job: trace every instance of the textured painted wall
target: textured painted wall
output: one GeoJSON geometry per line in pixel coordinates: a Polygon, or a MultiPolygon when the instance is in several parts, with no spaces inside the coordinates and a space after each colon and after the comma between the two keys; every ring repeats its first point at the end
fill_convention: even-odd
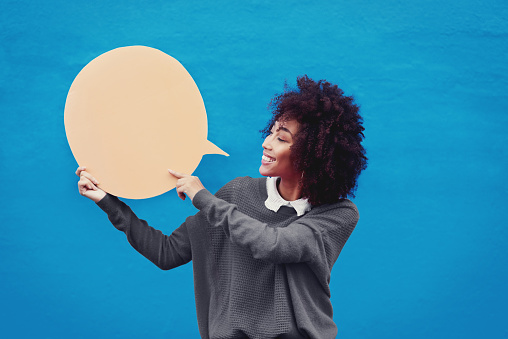
{"type": "MultiPolygon", "coordinates": [[[[193,76],[202,93],[209,117],[209,139],[232,156],[205,156],[196,173],[212,192],[235,176],[258,176],[261,148],[260,130],[270,115],[265,108],[272,95],[281,91],[285,80],[294,85],[297,74],[335,82],[360,102],[365,120],[369,166],[361,178],[356,200],[362,219],[334,268],[331,284],[335,315],[341,338],[499,338],[508,336],[505,324],[508,280],[506,242],[508,238],[505,214],[501,212],[507,202],[507,172],[508,72],[508,6],[501,0],[427,1],[261,1],[154,1],[150,2],[58,1],[3,1],[0,6],[0,100],[1,104],[0,189],[0,332],[4,337],[77,338],[198,338],[190,264],[166,273],[159,270],[130,247],[124,236],[109,224],[103,212],[76,192],[75,163],[65,138],[63,112],[66,94],[75,76],[95,56],[117,47],[140,44],[158,48],[178,59],[193,76]]],[[[173,191],[158,197],[129,203],[138,215],[168,234],[196,210],[187,202],[181,202],[173,191]]]]}

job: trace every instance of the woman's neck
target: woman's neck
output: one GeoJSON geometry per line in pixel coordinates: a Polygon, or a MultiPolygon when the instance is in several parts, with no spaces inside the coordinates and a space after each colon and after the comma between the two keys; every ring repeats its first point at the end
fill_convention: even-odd
{"type": "Polygon", "coordinates": [[[277,188],[282,198],[287,201],[293,201],[298,199],[302,197],[301,196],[302,189],[299,183],[299,180],[292,179],[287,179],[280,178],[277,183],[277,188]]]}

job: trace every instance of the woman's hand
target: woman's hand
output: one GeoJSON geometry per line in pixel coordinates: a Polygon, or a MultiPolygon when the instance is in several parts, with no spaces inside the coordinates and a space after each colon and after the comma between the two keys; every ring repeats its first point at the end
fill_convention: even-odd
{"type": "Polygon", "coordinates": [[[170,174],[178,178],[176,185],[177,192],[179,197],[184,201],[186,194],[192,201],[196,193],[201,190],[205,188],[200,181],[198,177],[194,176],[186,175],[172,170],[168,170],[170,174]]]}
{"type": "Polygon", "coordinates": [[[96,179],[87,172],[86,171],[86,167],[78,167],[76,173],[80,178],[78,185],[78,189],[80,194],[92,200],[97,203],[107,194],[96,186],[100,184],[96,179]]]}

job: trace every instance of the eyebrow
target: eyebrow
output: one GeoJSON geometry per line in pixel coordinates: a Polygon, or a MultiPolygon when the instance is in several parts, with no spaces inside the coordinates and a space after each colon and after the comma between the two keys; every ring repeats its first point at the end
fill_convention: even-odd
{"type": "Polygon", "coordinates": [[[290,130],[285,127],[279,126],[279,130],[282,130],[288,132],[293,138],[293,135],[290,130]]]}
{"type": "MultiPolygon", "coordinates": [[[[282,130],[289,133],[293,138],[294,136],[290,130],[285,127],[279,125],[278,129],[276,130],[282,130]]],[[[273,129],[275,126],[274,124],[273,129]]]]}

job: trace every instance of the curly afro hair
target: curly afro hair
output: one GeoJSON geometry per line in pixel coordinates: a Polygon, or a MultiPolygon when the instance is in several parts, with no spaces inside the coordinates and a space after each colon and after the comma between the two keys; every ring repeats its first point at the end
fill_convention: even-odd
{"type": "Polygon", "coordinates": [[[285,85],[284,93],[276,95],[270,102],[269,107],[272,111],[272,118],[261,132],[266,138],[276,121],[282,121],[295,120],[300,124],[300,128],[291,147],[291,159],[296,170],[303,172],[301,180],[302,196],[308,199],[313,206],[338,202],[342,198],[353,197],[357,187],[357,178],[367,165],[366,151],[361,144],[364,137],[363,119],[359,114],[359,109],[352,96],[344,96],[344,92],[337,86],[323,80],[315,82],[306,75],[297,78],[297,89],[292,89],[285,85]]]}

